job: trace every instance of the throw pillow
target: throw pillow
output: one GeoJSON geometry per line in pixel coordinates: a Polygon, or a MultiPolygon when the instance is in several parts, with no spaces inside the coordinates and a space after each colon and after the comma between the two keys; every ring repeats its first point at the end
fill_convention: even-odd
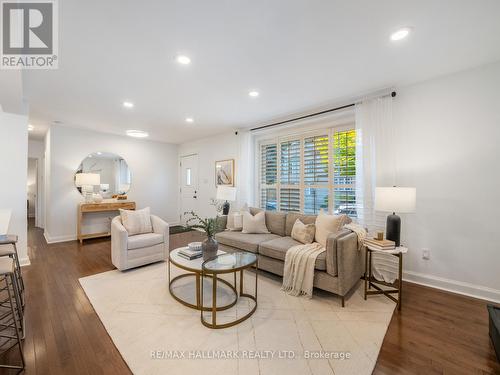
{"type": "Polygon", "coordinates": [[[226,229],[232,231],[241,231],[242,229],[242,214],[240,214],[244,211],[248,211],[248,205],[246,204],[239,210],[232,210],[228,213],[226,229]]]}
{"type": "Polygon", "coordinates": [[[130,236],[138,234],[150,233],[153,231],[150,214],[150,208],[146,206],[146,208],[138,210],[129,210],[119,209],[122,223],[125,228],[130,236]]]}
{"type": "Polygon", "coordinates": [[[267,228],[265,222],[265,213],[264,211],[257,213],[254,217],[249,211],[242,211],[243,220],[243,224],[242,233],[256,233],[254,234],[270,233],[267,228]]]}
{"type": "Polygon", "coordinates": [[[304,244],[309,244],[313,242],[315,237],[315,230],[316,232],[315,224],[305,224],[299,219],[297,219],[294,224],[292,229],[291,236],[294,239],[304,244]]]}
{"type": "Polygon", "coordinates": [[[326,246],[326,241],[328,236],[332,233],[336,233],[341,229],[343,225],[350,222],[350,218],[345,214],[341,215],[330,215],[325,213],[321,211],[318,215],[316,219],[316,227],[315,240],[323,246],[326,246]]]}

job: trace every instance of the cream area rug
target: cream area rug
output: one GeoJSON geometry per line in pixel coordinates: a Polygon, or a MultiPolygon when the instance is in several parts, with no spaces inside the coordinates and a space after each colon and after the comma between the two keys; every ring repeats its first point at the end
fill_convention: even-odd
{"type": "MultiPolygon", "coordinates": [[[[346,302],[346,308],[341,307],[339,297],[315,289],[313,299],[290,296],[280,290],[282,279],[266,273],[259,273],[258,296],[258,307],[252,317],[234,327],[216,330],[207,328],[201,324],[199,311],[184,306],[172,298],[168,290],[167,266],[164,262],[124,272],[115,270],[79,279],[80,283],[114,343],[133,373],[138,375],[169,374],[202,374],[206,375],[217,374],[304,375],[351,374],[360,375],[372,373],[385,334],[395,307],[394,303],[383,296],[372,296],[364,301],[362,284],[346,302]]],[[[217,315],[218,322],[227,319],[233,319],[249,311],[251,302],[242,298],[234,307],[217,315]]],[[[176,291],[188,294],[194,293],[193,280],[180,278],[176,291]]],[[[255,272],[245,271],[245,291],[253,293],[255,272]]],[[[211,287],[207,279],[204,290],[209,302],[211,287]]],[[[221,299],[232,295],[225,290],[220,290],[221,299]]],[[[172,277],[182,272],[172,266],[172,277]]]]}

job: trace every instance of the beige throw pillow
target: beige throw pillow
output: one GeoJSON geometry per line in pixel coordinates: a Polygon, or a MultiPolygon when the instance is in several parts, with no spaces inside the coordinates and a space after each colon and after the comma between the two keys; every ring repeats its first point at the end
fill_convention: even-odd
{"type": "Polygon", "coordinates": [[[254,216],[248,211],[243,211],[242,214],[243,218],[243,222],[242,233],[253,233],[255,234],[270,233],[267,228],[265,222],[265,212],[261,211],[254,216]]]}
{"type": "Polygon", "coordinates": [[[146,208],[138,210],[129,210],[119,209],[122,223],[125,228],[130,236],[138,234],[150,233],[153,231],[152,226],[150,214],[150,208],[146,206],[146,208]]]}
{"type": "Polygon", "coordinates": [[[330,215],[325,213],[321,211],[318,215],[316,219],[316,226],[315,241],[326,247],[326,241],[328,236],[332,233],[336,233],[341,229],[343,225],[348,223],[351,221],[347,215],[330,215]]]}
{"type": "Polygon", "coordinates": [[[305,224],[299,219],[297,219],[294,224],[292,229],[291,236],[294,239],[304,244],[309,244],[313,242],[315,237],[315,224],[305,224]]]}

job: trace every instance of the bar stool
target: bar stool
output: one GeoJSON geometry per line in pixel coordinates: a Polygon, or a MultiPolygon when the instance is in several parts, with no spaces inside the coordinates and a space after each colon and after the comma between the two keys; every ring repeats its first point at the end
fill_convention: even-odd
{"type": "Polygon", "coordinates": [[[6,257],[0,257],[0,264],[0,292],[2,292],[1,298],[0,309],[1,313],[0,318],[0,337],[8,340],[2,346],[2,352],[9,350],[16,346],[18,347],[21,360],[21,365],[0,364],[0,368],[14,369],[23,371],[25,367],[25,361],[21,341],[21,333],[22,311],[20,299],[20,293],[17,287],[15,272],[15,264],[12,258],[6,257]],[[15,342],[9,345],[4,349],[4,345],[13,341],[15,342]]]}
{"type": "Polygon", "coordinates": [[[21,293],[21,298],[23,309],[25,305],[24,292],[24,282],[22,276],[20,263],[16,245],[18,240],[18,235],[0,235],[0,257],[7,256],[11,257],[15,263],[15,271],[16,281],[19,289],[21,293]]]}

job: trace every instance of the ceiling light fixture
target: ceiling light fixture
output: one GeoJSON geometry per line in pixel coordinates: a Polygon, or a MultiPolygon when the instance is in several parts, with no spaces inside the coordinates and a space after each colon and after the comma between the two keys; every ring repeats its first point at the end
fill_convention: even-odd
{"type": "Polygon", "coordinates": [[[133,103],[128,101],[124,101],[123,104],[124,107],[127,108],[133,108],[134,106],[134,104],[133,103]]]}
{"type": "Polygon", "coordinates": [[[399,29],[393,33],[392,33],[390,37],[391,41],[399,41],[406,38],[410,34],[411,30],[409,27],[405,27],[400,29],[399,29]]]}
{"type": "Polygon", "coordinates": [[[194,119],[189,117],[184,120],[188,123],[193,123],[194,121],[194,119]]]}
{"type": "Polygon", "coordinates": [[[191,59],[187,56],[183,55],[178,55],[176,59],[176,60],[179,64],[186,65],[190,64],[191,63],[191,59]]]}
{"type": "Polygon", "coordinates": [[[137,138],[144,138],[149,136],[149,134],[147,132],[139,130],[127,130],[126,133],[129,136],[137,138]]]}
{"type": "Polygon", "coordinates": [[[257,97],[259,96],[259,92],[254,90],[251,91],[247,94],[251,97],[257,97]]]}
{"type": "Polygon", "coordinates": [[[34,130],[34,126],[30,124],[28,124],[28,131],[30,132],[34,130]]]}

